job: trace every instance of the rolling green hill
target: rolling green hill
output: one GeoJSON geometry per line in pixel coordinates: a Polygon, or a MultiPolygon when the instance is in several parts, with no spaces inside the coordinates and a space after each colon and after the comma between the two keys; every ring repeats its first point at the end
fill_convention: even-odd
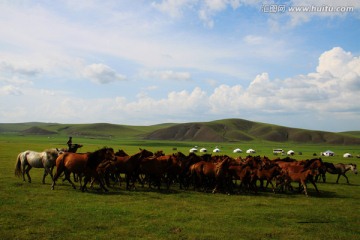
{"type": "Polygon", "coordinates": [[[281,142],[316,143],[336,144],[345,145],[353,145],[360,144],[360,132],[358,131],[339,133],[292,128],[240,119],[225,119],[209,122],[197,122],[177,124],[173,123],[167,123],[149,126],[139,126],[121,125],[105,123],[85,124],[70,124],[48,123],[30,122],[32,123],[0,123],[0,134],[37,135],[80,136],[94,138],[111,138],[113,137],[125,139],[156,140],[191,141],[216,142],[235,142],[242,141],[263,140],[273,142],[281,142]]]}
{"type": "Polygon", "coordinates": [[[240,119],[225,119],[210,122],[177,124],[166,128],[162,128],[148,134],[145,138],[152,140],[200,141],[226,142],[239,141],[264,140],[274,142],[283,142],[287,141],[303,143],[317,143],[340,144],[351,145],[356,144],[360,144],[360,140],[358,132],[351,132],[346,134],[321,131],[313,131],[304,129],[292,128],[269,124],[261,123],[240,119]]]}

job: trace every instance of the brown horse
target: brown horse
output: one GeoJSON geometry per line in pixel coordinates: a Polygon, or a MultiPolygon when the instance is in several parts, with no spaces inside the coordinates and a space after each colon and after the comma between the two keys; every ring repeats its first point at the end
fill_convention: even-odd
{"type": "Polygon", "coordinates": [[[213,193],[217,192],[217,191],[220,186],[224,186],[224,182],[226,177],[228,168],[229,166],[230,158],[226,157],[220,162],[215,163],[203,161],[193,164],[190,168],[191,174],[194,180],[194,191],[198,186],[203,187],[205,191],[208,189],[213,187],[213,193]]]}
{"type": "Polygon", "coordinates": [[[163,177],[166,181],[167,190],[169,189],[172,181],[180,171],[180,166],[175,154],[171,154],[173,155],[168,155],[154,156],[143,159],[140,164],[140,173],[146,175],[148,180],[149,188],[151,187],[151,184],[153,181],[160,191],[161,181],[163,177]]]}
{"type": "Polygon", "coordinates": [[[229,166],[229,168],[228,170],[230,175],[233,180],[240,180],[239,188],[239,192],[244,187],[245,187],[247,191],[254,190],[255,194],[257,191],[256,186],[252,185],[251,179],[251,175],[252,175],[254,170],[251,164],[247,163],[241,163],[243,164],[229,166]]]}
{"type": "Polygon", "coordinates": [[[276,162],[282,169],[288,172],[293,172],[295,173],[304,171],[306,169],[316,169],[320,171],[324,171],[325,169],[325,165],[321,159],[322,158],[314,158],[316,159],[298,161],[292,162],[282,162],[280,161],[276,162]]]}
{"type": "Polygon", "coordinates": [[[105,187],[100,179],[97,171],[97,167],[104,161],[114,161],[115,157],[113,149],[105,147],[94,152],[81,154],[77,153],[70,153],[68,152],[61,155],[56,159],[57,170],[53,180],[52,189],[54,189],[55,183],[56,181],[63,172],[65,173],[65,179],[69,181],[75,190],[76,188],[74,184],[70,178],[70,173],[75,173],[79,175],[84,175],[85,177],[83,186],[79,186],[83,192],[86,188],[87,182],[91,180],[91,177],[93,177],[99,182],[102,189],[107,192],[108,191],[105,187]]]}
{"type": "Polygon", "coordinates": [[[191,173],[190,169],[192,165],[201,161],[203,161],[202,157],[199,156],[194,153],[191,153],[187,156],[180,152],[179,152],[176,154],[177,160],[181,162],[180,165],[181,167],[179,175],[179,186],[181,190],[183,187],[188,188],[191,183],[192,179],[191,178],[191,173]]]}
{"type": "Polygon", "coordinates": [[[307,169],[301,172],[286,172],[285,175],[285,183],[286,185],[290,185],[291,182],[297,182],[303,187],[305,195],[308,196],[307,187],[306,182],[309,181],[312,183],[318,194],[319,192],[319,191],[314,180],[314,176],[315,176],[320,172],[316,169],[312,169],[308,168],[307,169]]]}
{"type": "Polygon", "coordinates": [[[140,152],[137,153],[131,156],[122,156],[124,157],[117,156],[113,165],[114,169],[114,173],[118,176],[122,173],[125,174],[126,182],[126,189],[130,191],[130,180],[134,181],[132,186],[135,187],[135,181],[138,179],[139,173],[140,162],[144,159],[153,155],[153,153],[145,149],[140,149],[140,152]]]}
{"type": "Polygon", "coordinates": [[[261,181],[260,188],[264,187],[263,186],[263,180],[267,180],[267,185],[266,183],[265,189],[269,183],[272,187],[272,190],[275,194],[275,188],[272,182],[273,179],[281,173],[281,168],[276,164],[272,164],[272,165],[264,167],[254,170],[252,175],[251,176],[251,182],[256,185],[256,181],[259,180],[261,181]]]}

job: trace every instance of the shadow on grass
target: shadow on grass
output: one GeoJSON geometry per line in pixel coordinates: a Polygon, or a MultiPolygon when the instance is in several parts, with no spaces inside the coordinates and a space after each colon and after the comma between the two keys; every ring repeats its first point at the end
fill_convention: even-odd
{"type": "Polygon", "coordinates": [[[160,189],[160,190],[153,188],[145,188],[139,187],[135,189],[129,190],[127,190],[123,188],[106,188],[110,191],[106,192],[101,189],[97,187],[95,188],[87,188],[84,193],[94,194],[101,195],[132,195],[135,193],[156,193],[166,195],[178,194],[184,191],[169,188],[169,190],[165,189],[160,189]]]}
{"type": "MultiPolygon", "coordinates": [[[[137,186],[136,189],[128,190],[124,188],[116,187],[107,187],[108,192],[103,191],[98,185],[92,188],[88,187],[84,192],[85,194],[108,195],[132,195],[135,193],[157,193],[163,195],[170,195],[184,193],[192,194],[193,193],[202,193],[208,195],[212,195],[211,191],[206,192],[202,191],[186,190],[180,190],[176,184],[172,188],[168,189],[164,187],[160,189],[154,188],[145,187],[137,186]]],[[[294,198],[301,196],[305,196],[303,192],[300,192],[295,189],[294,191],[278,192],[274,194],[271,189],[267,189],[263,191],[258,191],[257,193],[251,192],[241,192],[235,191],[229,194],[224,192],[219,192],[215,195],[247,196],[262,197],[294,198]]],[[[323,190],[321,189],[321,185],[326,184],[337,185],[341,185],[351,187],[358,187],[359,184],[351,184],[343,183],[345,184],[327,183],[321,183],[316,185],[318,185],[320,192],[321,193],[317,193],[314,188],[308,187],[308,194],[310,198],[349,198],[349,196],[337,193],[333,191],[323,190]]],[[[80,188],[78,184],[74,190],[70,184],[63,182],[57,182],[53,191],[74,191],[81,192],[80,188]]],[[[17,182],[13,182],[12,185],[13,187],[18,188],[26,187],[26,185],[30,185],[44,186],[49,187],[49,191],[51,191],[51,183],[29,183],[21,181],[17,182]]]]}

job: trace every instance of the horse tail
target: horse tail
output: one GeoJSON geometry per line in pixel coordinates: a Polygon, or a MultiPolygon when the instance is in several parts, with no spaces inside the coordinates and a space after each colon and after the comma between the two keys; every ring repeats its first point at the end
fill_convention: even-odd
{"type": "Polygon", "coordinates": [[[22,152],[18,154],[15,167],[15,176],[20,177],[22,175],[21,162],[21,158],[22,158],[24,153],[22,152]]]}

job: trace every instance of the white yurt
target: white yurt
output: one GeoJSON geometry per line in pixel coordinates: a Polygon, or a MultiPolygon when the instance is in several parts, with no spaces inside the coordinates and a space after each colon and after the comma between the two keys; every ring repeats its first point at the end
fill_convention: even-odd
{"type": "Polygon", "coordinates": [[[213,151],[214,153],[219,152],[220,152],[220,149],[216,147],[213,151]]]}
{"type": "Polygon", "coordinates": [[[333,151],[329,150],[326,151],[321,153],[322,156],[334,156],[335,154],[333,151]]]}
{"type": "Polygon", "coordinates": [[[239,148],[237,148],[233,150],[233,153],[241,153],[243,151],[239,148]]]}
{"type": "Polygon", "coordinates": [[[342,156],[345,158],[351,158],[353,156],[349,153],[346,153],[342,156]]]}
{"type": "Polygon", "coordinates": [[[288,150],[290,151],[287,151],[287,155],[291,155],[291,156],[295,154],[296,153],[292,150],[288,150]]]}
{"type": "Polygon", "coordinates": [[[188,151],[191,153],[197,152],[198,151],[197,148],[193,147],[195,148],[192,148],[188,151]]]}
{"type": "Polygon", "coordinates": [[[207,149],[206,148],[202,148],[201,147],[200,152],[205,153],[203,152],[207,152],[207,149]]]}
{"type": "Polygon", "coordinates": [[[257,152],[253,149],[249,149],[245,152],[248,153],[254,153],[257,152]]]}

